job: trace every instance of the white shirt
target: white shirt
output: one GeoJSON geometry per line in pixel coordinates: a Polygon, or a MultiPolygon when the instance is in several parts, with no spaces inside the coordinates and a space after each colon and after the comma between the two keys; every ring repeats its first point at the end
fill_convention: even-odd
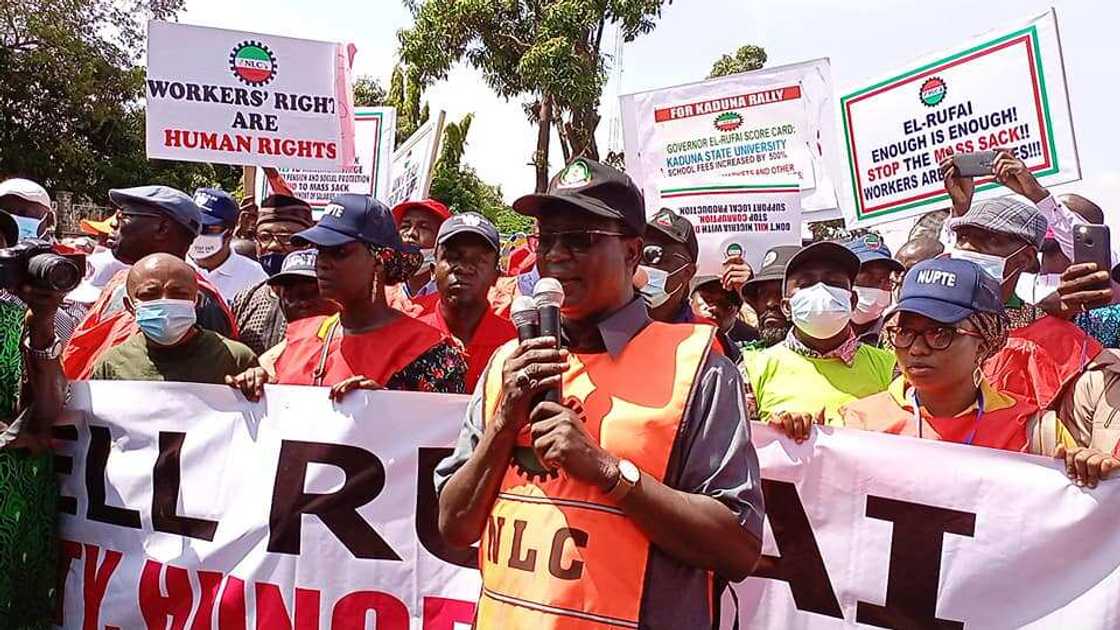
{"type": "Polygon", "coordinates": [[[216,287],[226,302],[231,303],[235,295],[245,289],[256,285],[266,280],[268,276],[258,262],[232,251],[226,261],[213,270],[207,270],[198,265],[196,261],[190,260],[191,264],[211,283],[216,287]]]}

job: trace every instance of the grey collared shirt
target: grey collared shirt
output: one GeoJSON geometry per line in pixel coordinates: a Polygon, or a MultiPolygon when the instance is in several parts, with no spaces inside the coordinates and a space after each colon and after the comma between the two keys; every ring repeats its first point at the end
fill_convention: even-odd
{"type": "MultiPolygon", "coordinates": [[[[701,369],[670,457],[670,467],[663,480],[669,487],[686,492],[711,496],[728,507],[747,531],[761,540],[764,509],[757,455],[750,440],[750,428],[745,407],[742,377],[734,364],[720,353],[710,353],[701,369]]],[[[705,628],[711,625],[706,572],[686,565],[653,546],[648,566],[641,615],[641,629],[705,628]]],[[[437,491],[441,492],[448,479],[465,464],[479,443],[484,430],[483,413],[484,376],[478,384],[471,400],[453,453],[438,466],[435,477],[437,491]]],[[[645,304],[639,298],[603,320],[598,326],[605,351],[616,358],[627,344],[651,322],[645,304]]]]}

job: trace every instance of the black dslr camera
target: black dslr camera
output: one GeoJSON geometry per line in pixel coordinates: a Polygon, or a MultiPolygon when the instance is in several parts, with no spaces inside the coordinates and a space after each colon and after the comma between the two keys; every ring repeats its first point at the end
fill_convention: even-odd
{"type": "Polygon", "coordinates": [[[28,284],[34,287],[63,293],[67,293],[77,287],[84,277],[86,268],[85,258],[84,254],[68,253],[60,253],[51,242],[40,239],[29,239],[7,248],[0,248],[0,288],[10,291],[16,291],[21,285],[28,284]]]}

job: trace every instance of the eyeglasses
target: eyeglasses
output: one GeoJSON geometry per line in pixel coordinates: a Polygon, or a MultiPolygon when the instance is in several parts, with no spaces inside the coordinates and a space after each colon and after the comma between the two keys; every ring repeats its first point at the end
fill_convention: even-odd
{"type": "Polygon", "coordinates": [[[665,260],[669,257],[674,257],[680,260],[685,264],[690,264],[692,260],[677,252],[667,252],[663,246],[659,245],[647,245],[643,248],[642,257],[642,263],[651,266],[656,266],[665,260]]]}
{"type": "Polygon", "coordinates": [[[287,247],[291,245],[292,239],[295,234],[275,234],[267,232],[257,232],[255,238],[259,246],[265,247],[274,242],[282,247],[287,247]]]}
{"type": "Polygon", "coordinates": [[[895,326],[883,329],[891,345],[897,348],[906,349],[910,347],[918,336],[922,337],[925,343],[930,349],[939,351],[944,350],[950,346],[957,335],[963,335],[983,339],[983,336],[975,332],[954,327],[935,327],[920,331],[895,326]]]}
{"type": "Polygon", "coordinates": [[[620,232],[597,230],[573,230],[569,231],[548,232],[529,236],[532,248],[543,254],[549,252],[559,244],[572,253],[585,253],[605,237],[623,237],[628,235],[620,232]]]}

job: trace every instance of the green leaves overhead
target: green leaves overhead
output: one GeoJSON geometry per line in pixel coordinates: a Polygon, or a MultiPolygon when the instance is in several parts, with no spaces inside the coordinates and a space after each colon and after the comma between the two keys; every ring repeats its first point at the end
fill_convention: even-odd
{"type": "MultiPolygon", "coordinates": [[[[535,155],[547,157],[552,126],[560,137],[565,156],[582,155],[599,158],[593,135],[599,121],[597,111],[611,61],[602,46],[607,28],[617,28],[617,36],[628,42],[653,29],[667,0],[406,0],[414,15],[414,26],[399,33],[402,57],[424,83],[444,79],[454,64],[462,61],[480,71],[487,84],[499,97],[525,99],[530,121],[540,127],[535,155]]],[[[547,180],[548,160],[537,159],[537,189],[547,180]]]]}

